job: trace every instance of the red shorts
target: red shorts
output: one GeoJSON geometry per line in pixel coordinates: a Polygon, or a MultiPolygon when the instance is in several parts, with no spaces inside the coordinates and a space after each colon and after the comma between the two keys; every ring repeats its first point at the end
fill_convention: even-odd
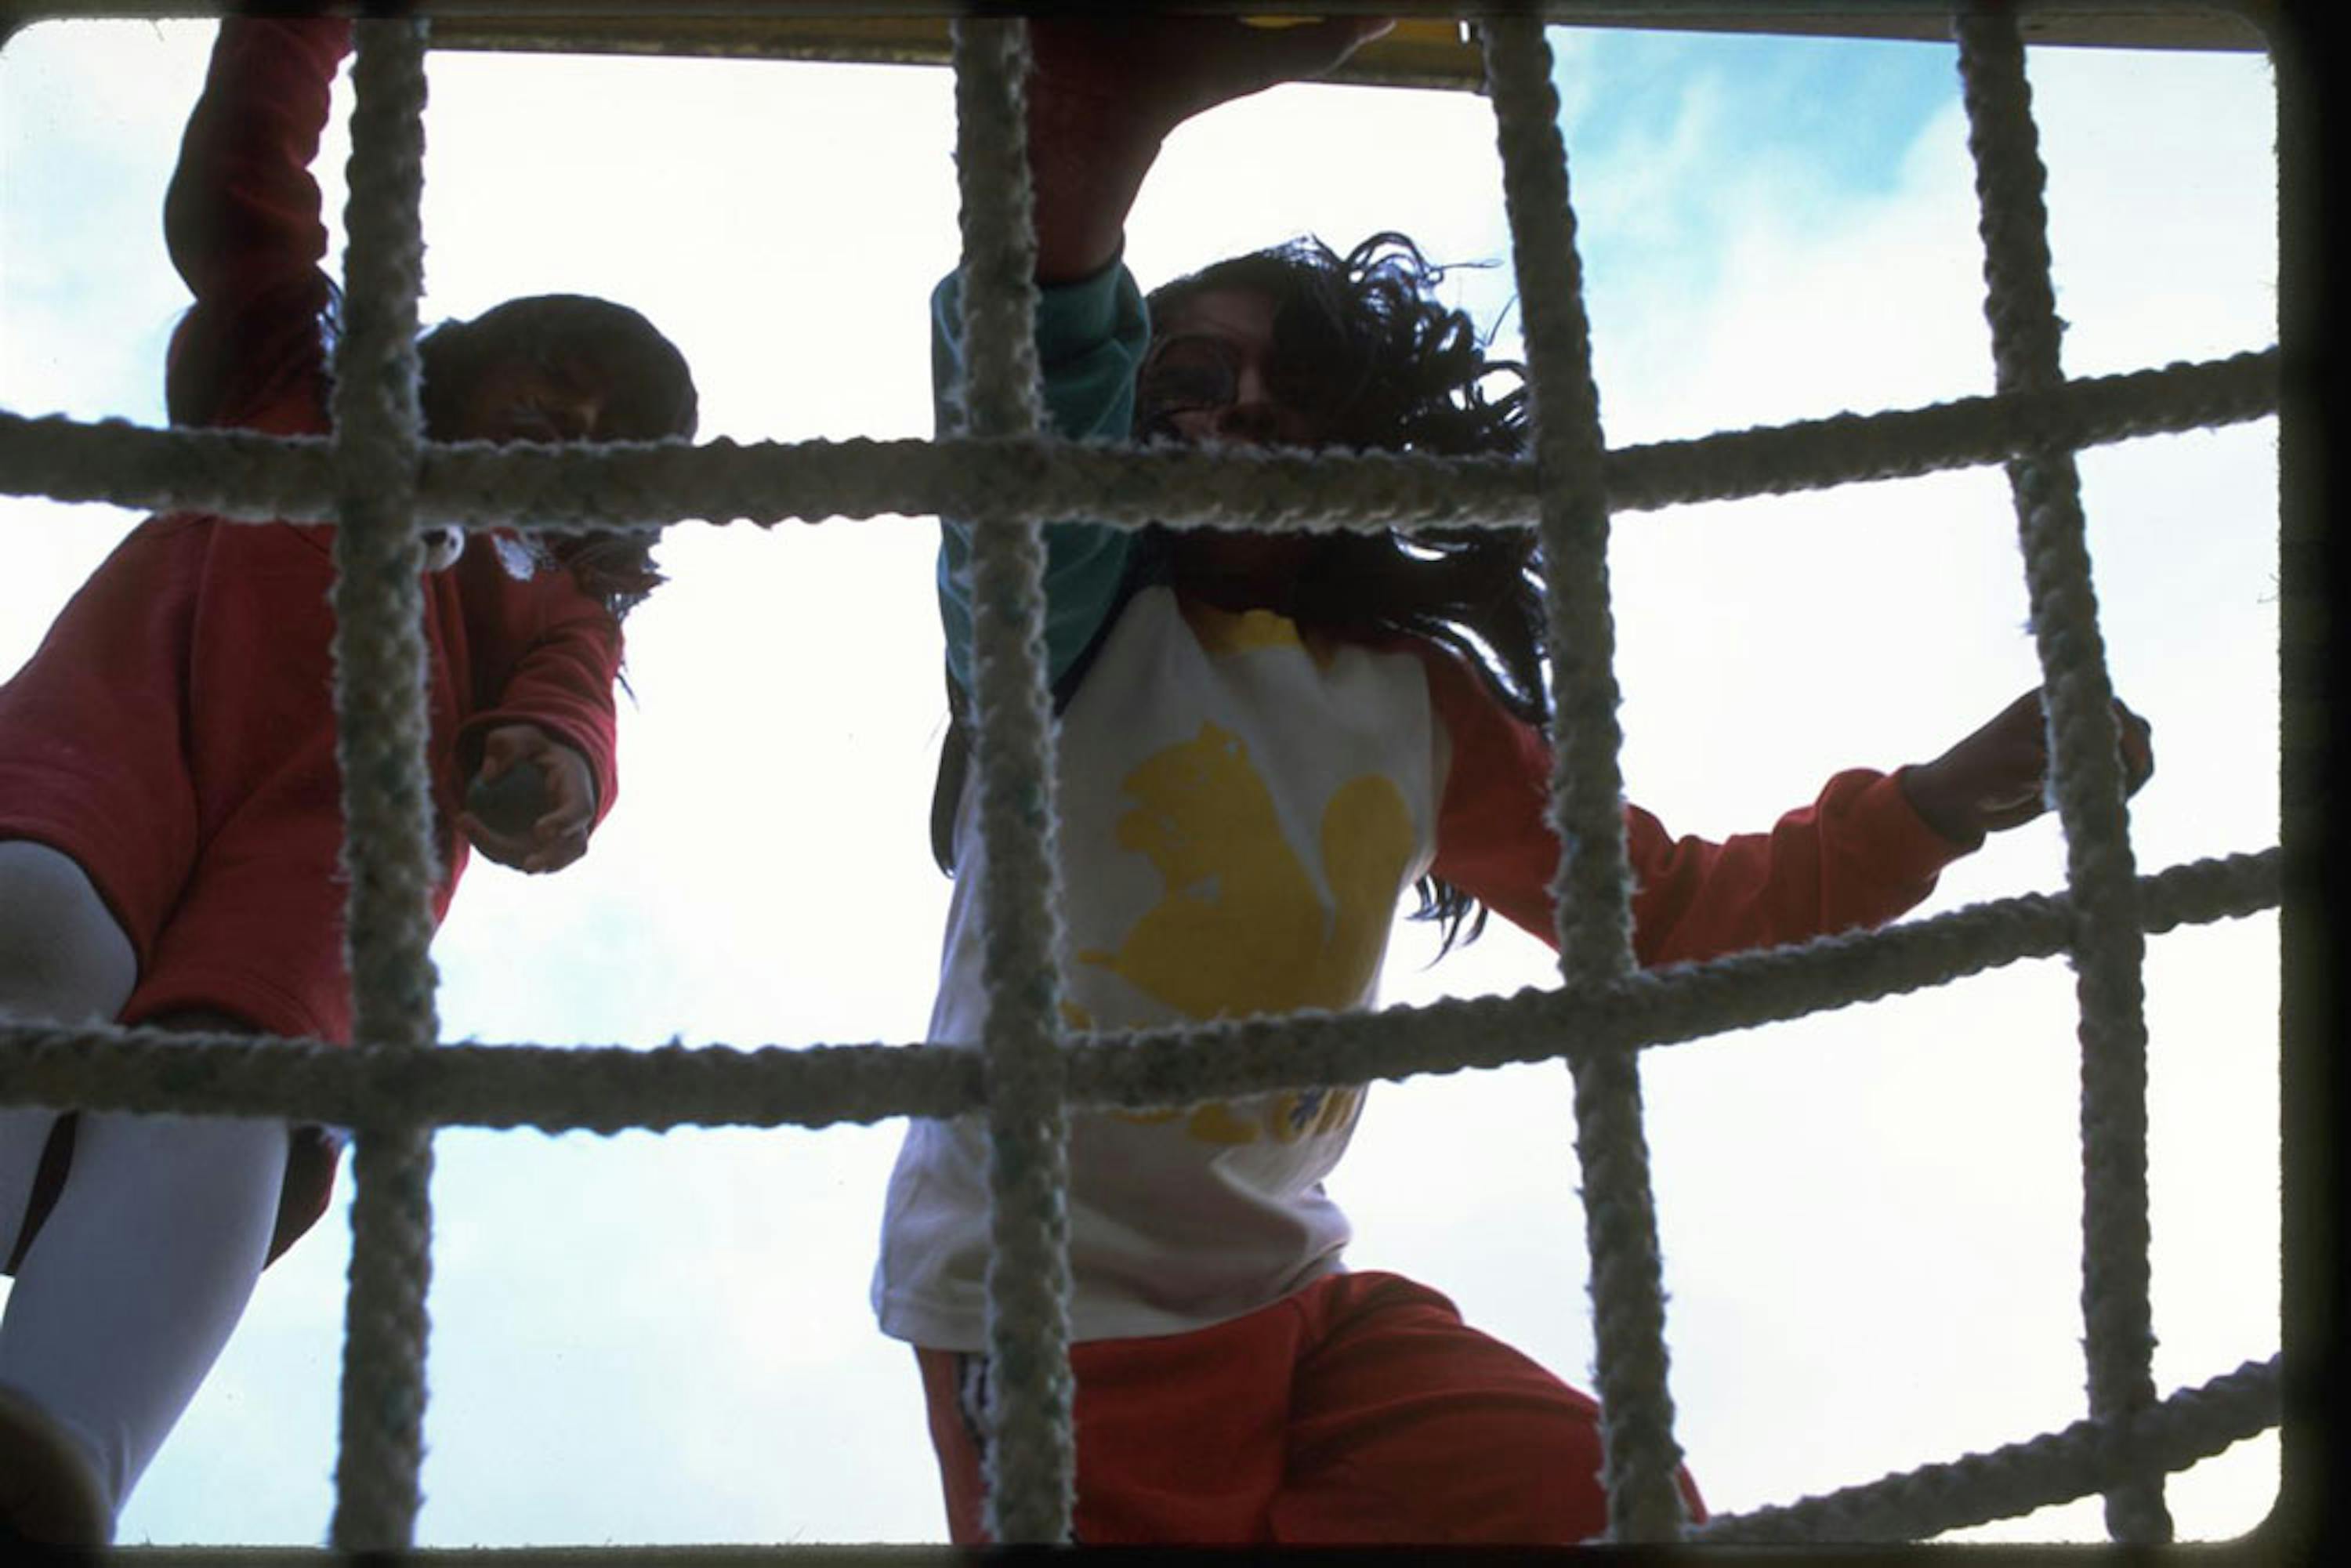
{"type": "MultiPolygon", "coordinates": [[[[1076,1537],[1084,1543],[1574,1543],[1605,1527],[1597,1405],[1520,1354],[1466,1325],[1444,1296],[1391,1273],[1335,1274],[1253,1314],[1185,1334],[1078,1343],[1071,1353],[1076,1381],[1076,1537]]],[[[955,1543],[982,1544],[985,1357],[917,1348],[955,1543]]],[[[1706,1514],[1686,1470],[1680,1482],[1694,1521],[1706,1514]]]]}

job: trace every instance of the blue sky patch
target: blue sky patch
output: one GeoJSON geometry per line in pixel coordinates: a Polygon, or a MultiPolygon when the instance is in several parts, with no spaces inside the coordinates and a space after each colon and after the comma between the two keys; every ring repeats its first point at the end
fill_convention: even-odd
{"type": "Polygon", "coordinates": [[[1903,153],[1936,110],[1952,101],[1959,91],[1954,52],[1949,46],[1909,42],[1609,30],[1581,35],[1563,66],[1586,78],[1582,85],[1562,82],[1562,97],[1569,104],[1571,150],[1604,162],[1619,150],[1667,133],[1689,93],[1710,94],[1719,104],[1720,128],[1737,135],[1719,150],[1794,156],[1835,186],[1860,193],[1883,193],[1894,188],[1903,153]]]}

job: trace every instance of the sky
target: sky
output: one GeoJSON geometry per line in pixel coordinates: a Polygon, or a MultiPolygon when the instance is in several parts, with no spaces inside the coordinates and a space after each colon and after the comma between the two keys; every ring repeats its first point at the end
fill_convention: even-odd
{"type": "MultiPolygon", "coordinates": [[[[438,1139],[423,1545],[942,1541],[946,1526],[911,1353],[876,1332],[865,1299],[883,1191],[904,1123],[868,1127],[617,1135],[448,1131],[438,1139]]],[[[1752,1509],[2032,1436],[2081,1416],[2077,1092],[2071,973],[2049,960],[1944,988],[1649,1053],[1644,1068],[1680,1440],[1715,1511],[1752,1509]]],[[[620,800],[585,861],[556,879],[526,879],[476,860],[435,949],[444,1039],[586,1044],[913,1042],[925,1028],[947,890],[927,857],[927,802],[944,712],[927,518],[671,530],[661,557],[673,580],[631,618],[620,800]]],[[[694,363],[707,439],[927,435],[926,293],[956,259],[950,77],[940,68],[445,54],[431,59],[424,321],[470,315],[517,293],[591,291],[643,308],[694,363]]],[[[1552,30],[1604,426],[1615,444],[1989,392],[1992,384],[1963,119],[1948,46],[1552,30]]],[[[1843,767],[1927,761],[2038,681],[2006,484],[1990,470],[1620,517],[1610,545],[1627,792],[1680,834],[1761,830],[1843,767]]],[[[2273,89],[2261,56],[2035,49],[2028,62],[2042,130],[2067,371],[2100,374],[2268,346],[2276,338],[2273,89]]],[[[0,51],[0,387],[11,410],[160,422],[162,346],[185,298],[162,253],[160,196],[212,35],[209,24],[78,23],[36,26],[0,51]]],[[[2130,813],[2140,871],[2276,842],[2275,422],[2098,448],[2080,459],[2105,631],[2116,689],[2152,723],[2158,769],[2130,813]]],[[[1213,112],[1174,135],[1129,227],[1128,261],[1145,284],[1304,231],[1338,245],[1397,227],[1450,263],[1459,300],[1510,345],[1517,326],[1489,104],[1475,95],[1296,84],[1213,112]]],[[[2156,937],[2148,947],[2156,1382],[2168,1394],[2278,1348],[2277,928],[2271,915],[2156,937]]],[[[1331,1188],[1357,1223],[1352,1264],[1403,1270],[1450,1294],[1468,1320],[1588,1388],[1592,1356],[1568,1072],[1545,1063],[1382,1085],[1331,1188]]],[[[315,1544],[329,1519],[350,1177],[328,1218],[265,1277],[238,1335],[120,1520],[123,1542],[315,1544]]],[[[0,498],[0,676],[14,668],[132,518],[111,509],[0,498]]],[[[1502,924],[1437,965],[1429,928],[1400,924],[1383,992],[1390,1004],[1554,984],[1549,951],[1502,924]]],[[[2258,1523],[2275,1494],[2276,1446],[2264,1437],[2170,1482],[2182,1536],[2226,1538],[2258,1523]]],[[[2044,818],[1952,867],[1921,915],[2063,884],[2063,841],[2044,818]]],[[[2093,1499],[1962,1533],[1980,1540],[2100,1540],[2093,1499]]],[[[337,214],[347,142],[338,126],[319,169],[337,214]]]]}

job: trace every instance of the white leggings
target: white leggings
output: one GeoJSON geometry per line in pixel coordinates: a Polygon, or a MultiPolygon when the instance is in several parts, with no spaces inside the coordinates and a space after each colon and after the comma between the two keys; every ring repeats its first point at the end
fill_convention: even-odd
{"type": "MultiPolygon", "coordinates": [[[[191,1400],[241,1316],[266,1259],[290,1138],[285,1123],[261,1120],[82,1113],[68,1177],[37,1237],[21,1262],[0,1323],[0,1384],[29,1399],[84,1441],[116,1511],[191,1400]]],[[[23,841],[0,841],[0,1013],[69,1021],[114,1016],[136,977],[131,946],[78,866],[62,854],[23,841]]],[[[15,1250],[42,1153],[58,1113],[42,1106],[0,1107],[0,1259],[15,1250]]]]}

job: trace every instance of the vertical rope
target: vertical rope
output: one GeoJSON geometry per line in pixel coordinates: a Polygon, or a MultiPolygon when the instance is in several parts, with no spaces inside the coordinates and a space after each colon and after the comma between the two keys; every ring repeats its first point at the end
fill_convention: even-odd
{"type": "MultiPolygon", "coordinates": [[[[998,1543],[1066,1542],[1074,1502],[1069,1315],[1066,1081],[1058,1013],[1059,895],[1054,855],[1051,721],[1043,656],[1043,549],[1039,524],[1024,517],[975,517],[973,550],[975,753],[981,831],[987,852],[982,892],[987,944],[982,967],[988,1004],[982,1042],[988,1092],[991,1207],[987,1330],[991,1360],[987,1529],[998,1543]]],[[[1025,138],[1026,26],[1019,21],[957,20],[953,26],[964,256],[961,295],[967,433],[980,437],[1032,435],[1042,423],[1033,336],[1035,246],[1025,138]]]]}
{"type": "MultiPolygon", "coordinates": [[[[383,22],[359,25],[347,218],[346,329],[337,361],[333,401],[337,507],[334,652],[349,893],[347,935],[358,1050],[371,1053],[423,1050],[436,1039],[430,896],[436,878],[429,787],[422,539],[413,522],[419,426],[414,345],[420,283],[424,24],[383,22]]],[[[339,1551],[400,1551],[411,1545],[420,1498],[426,1287],[429,1275],[431,1134],[428,1126],[391,1119],[355,1129],[353,1224],[333,1543],[339,1551]]]]}
{"type": "MultiPolygon", "coordinates": [[[[2085,1316],[2089,1409],[2123,1440],[2128,1418],[2153,1406],[2147,1135],[2147,1037],[2143,1010],[2144,946],[2112,695],[2098,622],[2075,460],[2070,448],[2042,442],[2007,465],[2024,558],[2032,626],[2042,663],[2053,771],[2076,915],[2072,954],[2081,1015],[2085,1316]]],[[[2021,40],[2011,16],[2002,9],[1964,15],[1958,23],[1959,61],[1976,172],[1998,391],[2052,391],[2063,382],[2041,163],[2021,40]]],[[[2172,1534],[2159,1473],[2147,1473],[2106,1493],[2106,1527],[2117,1541],[2167,1542],[2172,1534]]]]}
{"type": "MultiPolygon", "coordinates": [[[[1494,103],[1534,405],[1550,653],[1554,676],[1552,823],[1564,851],[1552,891],[1562,974],[1570,988],[1607,989],[1633,975],[1628,861],[1625,843],[1607,555],[1609,520],[1603,470],[1605,444],[1599,413],[1550,48],[1539,20],[1510,18],[1482,25],[1487,76],[1494,103]]],[[[1625,1542],[1678,1539],[1685,1518],[1675,1475],[1682,1455],[1673,1432],[1659,1252],[1635,1051],[1600,1052],[1574,1065],[1577,1152],[1582,1166],[1611,1538],[1625,1542]]]]}

